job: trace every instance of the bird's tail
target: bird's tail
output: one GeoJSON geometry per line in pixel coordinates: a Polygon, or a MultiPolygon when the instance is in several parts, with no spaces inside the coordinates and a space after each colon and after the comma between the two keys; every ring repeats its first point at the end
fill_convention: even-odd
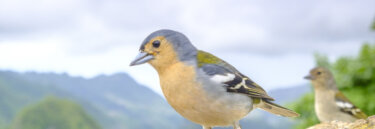
{"type": "Polygon", "coordinates": [[[263,99],[261,99],[260,103],[256,104],[255,106],[256,108],[260,108],[264,110],[273,114],[274,114],[286,117],[298,117],[299,115],[299,114],[291,110],[274,103],[271,102],[267,100],[263,99]]]}

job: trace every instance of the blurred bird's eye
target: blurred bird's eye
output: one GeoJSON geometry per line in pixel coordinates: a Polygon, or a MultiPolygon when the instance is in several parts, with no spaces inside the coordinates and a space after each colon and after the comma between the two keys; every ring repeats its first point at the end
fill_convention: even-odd
{"type": "Polygon", "coordinates": [[[321,73],[322,72],[317,72],[317,75],[320,75],[321,73]]]}
{"type": "Polygon", "coordinates": [[[160,45],[160,41],[159,40],[155,40],[155,42],[154,40],[152,44],[154,48],[158,48],[160,45]]]}

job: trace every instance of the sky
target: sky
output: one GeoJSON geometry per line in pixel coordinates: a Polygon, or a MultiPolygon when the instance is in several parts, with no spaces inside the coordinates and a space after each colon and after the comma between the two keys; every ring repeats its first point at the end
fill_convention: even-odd
{"type": "Polygon", "coordinates": [[[313,54],[318,53],[326,54],[332,61],[341,56],[355,56],[363,42],[375,42],[375,32],[370,31],[370,24],[375,18],[375,0],[363,0],[359,1],[347,0],[261,0],[239,0],[235,1],[225,0],[157,0],[139,0],[135,1],[123,0],[0,0],[0,69],[22,72],[34,71],[41,72],[67,73],[73,76],[79,76],[90,78],[102,74],[108,75],[123,72],[130,74],[138,82],[161,94],[157,73],[150,65],[129,67],[130,63],[138,53],[139,46],[146,36],[154,31],[161,29],[171,29],[184,33],[197,48],[214,54],[230,63],[253,80],[268,90],[293,86],[309,83],[302,79],[315,64],[313,54]]]}

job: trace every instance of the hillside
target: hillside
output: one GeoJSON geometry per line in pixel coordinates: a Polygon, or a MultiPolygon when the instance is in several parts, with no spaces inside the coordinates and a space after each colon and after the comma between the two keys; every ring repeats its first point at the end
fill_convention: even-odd
{"type": "Polygon", "coordinates": [[[46,85],[40,83],[28,81],[19,76],[19,74],[11,72],[0,72],[0,129],[5,128],[13,119],[17,112],[18,112],[24,107],[37,101],[38,101],[48,94],[52,94],[58,96],[68,96],[67,93],[57,89],[52,86],[46,85]]]}
{"type": "MultiPolygon", "coordinates": [[[[89,79],[78,77],[72,77],[65,74],[43,73],[36,73],[32,72],[26,73],[19,73],[7,71],[0,71],[0,108],[4,110],[0,110],[0,125],[7,125],[22,108],[30,104],[40,101],[43,97],[51,95],[74,100],[83,106],[84,110],[90,115],[105,129],[163,129],[167,128],[174,129],[182,128],[187,129],[200,129],[200,126],[192,123],[178,115],[167,103],[163,98],[146,87],[138,84],[131,77],[124,73],[116,74],[108,76],[99,76],[89,79]]],[[[294,123],[290,119],[276,116],[260,110],[254,110],[250,116],[241,121],[244,128],[257,127],[258,129],[279,128],[288,128],[294,123]]],[[[283,104],[292,101],[310,88],[307,86],[299,86],[286,89],[279,89],[268,92],[283,104]]]]}
{"type": "Polygon", "coordinates": [[[95,78],[88,79],[77,77],[71,77],[64,74],[42,73],[19,73],[7,71],[0,71],[0,109],[0,129],[9,124],[16,114],[24,107],[40,100],[44,97],[50,95],[73,99],[80,103],[90,115],[104,127],[107,129],[120,129],[127,128],[131,129],[135,128],[140,129],[157,129],[187,127],[199,127],[186,120],[180,116],[158,95],[146,87],[139,85],[126,74],[118,74],[110,76],[99,76],[95,78]],[[169,124],[171,120],[175,124],[169,124]]]}
{"type": "MultiPolygon", "coordinates": [[[[103,122],[102,116],[98,118],[105,127],[119,129],[122,127],[135,128],[161,129],[170,128],[178,128],[182,125],[188,125],[190,122],[181,117],[158,95],[149,89],[136,83],[131,77],[124,73],[111,75],[112,76],[98,76],[94,78],[88,79],[77,77],[71,77],[67,75],[47,74],[28,73],[23,75],[23,78],[36,81],[49,83],[53,84],[57,87],[66,91],[74,95],[74,97],[85,100],[105,114],[107,118],[107,122],[103,122]],[[176,124],[170,124],[169,121],[172,121],[176,124]]],[[[90,112],[95,116],[96,116],[96,112],[90,112]]]]}
{"type": "Polygon", "coordinates": [[[101,129],[99,125],[90,117],[92,116],[87,115],[84,110],[81,106],[71,101],[67,100],[59,99],[52,97],[47,97],[47,98],[36,104],[31,105],[24,108],[21,112],[17,114],[10,128],[11,129],[101,129]]]}

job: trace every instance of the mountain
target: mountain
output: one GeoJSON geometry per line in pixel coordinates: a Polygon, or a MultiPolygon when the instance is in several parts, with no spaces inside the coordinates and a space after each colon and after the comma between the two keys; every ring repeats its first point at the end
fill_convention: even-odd
{"type": "Polygon", "coordinates": [[[194,124],[177,114],[166,102],[163,98],[149,89],[138,84],[126,74],[117,74],[109,76],[100,76],[89,79],[78,77],[72,77],[65,74],[43,73],[36,73],[32,72],[26,73],[19,73],[7,71],[0,71],[0,93],[4,92],[6,94],[0,94],[0,108],[6,107],[6,110],[0,111],[0,122],[5,123],[0,125],[4,125],[9,124],[17,112],[22,108],[28,105],[36,102],[46,96],[50,95],[73,99],[80,103],[88,113],[106,129],[154,129],[177,128],[188,127],[195,128],[200,126],[194,124]]]}
{"type": "MultiPolygon", "coordinates": [[[[124,73],[120,73],[107,76],[103,75],[88,79],[80,77],[72,77],[66,74],[44,73],[26,72],[28,73],[19,73],[8,71],[0,71],[0,129],[2,129],[1,125],[9,124],[14,118],[15,114],[28,105],[39,101],[47,96],[56,96],[73,100],[79,103],[84,109],[91,116],[105,129],[200,129],[201,127],[185,119],[176,113],[163,98],[148,88],[137,83],[128,75],[124,73]]],[[[255,128],[259,129],[280,128],[289,128],[294,123],[288,118],[278,117],[263,111],[255,110],[250,115],[240,122],[244,128],[255,128]]],[[[309,86],[299,86],[286,89],[280,89],[269,91],[270,95],[279,100],[282,105],[299,97],[306,91],[308,91],[309,86]]]]}
{"type": "Polygon", "coordinates": [[[19,110],[28,105],[38,101],[48,94],[52,94],[58,96],[66,96],[68,94],[54,87],[49,85],[45,85],[41,83],[33,82],[28,81],[19,76],[20,74],[12,72],[7,72],[3,71],[5,72],[0,72],[0,129],[4,128],[9,124],[19,110]]]}
{"type": "Polygon", "coordinates": [[[82,107],[74,102],[69,100],[60,99],[53,97],[47,97],[47,98],[38,103],[34,105],[28,106],[18,113],[13,122],[10,129],[101,129],[99,125],[96,123],[94,121],[91,117],[87,115],[82,107]]]}
{"type": "MultiPolygon", "coordinates": [[[[27,73],[22,76],[28,80],[37,80],[40,82],[47,82],[74,95],[77,98],[85,100],[105,114],[105,117],[110,120],[104,123],[101,119],[101,124],[108,128],[119,129],[126,127],[130,129],[143,129],[157,129],[176,128],[180,128],[181,125],[192,124],[177,114],[167,103],[163,98],[148,88],[137,83],[129,76],[124,73],[115,74],[110,76],[101,75],[94,78],[88,79],[77,77],[71,77],[67,75],[28,73],[27,73]],[[169,121],[173,121],[174,124],[170,124],[169,121]]],[[[95,112],[90,112],[95,116],[96,116],[95,112]]]]}
{"type": "Polygon", "coordinates": [[[282,88],[271,90],[267,93],[271,96],[276,99],[275,101],[276,103],[285,104],[295,101],[298,98],[311,91],[311,86],[308,84],[301,84],[303,85],[294,86],[286,88],[282,88]]]}

